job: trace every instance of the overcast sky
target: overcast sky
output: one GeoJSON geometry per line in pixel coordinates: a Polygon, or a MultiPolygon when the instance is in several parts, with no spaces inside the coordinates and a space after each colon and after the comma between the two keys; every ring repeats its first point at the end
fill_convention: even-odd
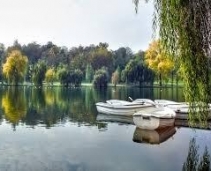
{"type": "Polygon", "coordinates": [[[135,12],[132,0],[0,0],[0,42],[5,44],[7,46],[12,44],[16,38],[22,45],[34,41],[40,44],[45,44],[48,40],[60,46],[66,46],[69,48],[73,46],[83,45],[84,46],[92,44],[97,44],[100,42],[106,42],[109,44],[109,48],[114,50],[120,47],[130,47],[135,52],[140,49],[145,50],[152,38],[152,16],[153,8],[152,4],[146,4],[144,0],[140,3],[138,15],[135,12]]]}

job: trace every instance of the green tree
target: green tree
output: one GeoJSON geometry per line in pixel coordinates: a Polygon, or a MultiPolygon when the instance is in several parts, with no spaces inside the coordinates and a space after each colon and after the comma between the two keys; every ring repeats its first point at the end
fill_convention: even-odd
{"type": "Polygon", "coordinates": [[[103,68],[101,67],[106,67],[110,69],[112,69],[112,65],[111,67],[112,61],[112,56],[111,52],[108,51],[107,48],[100,46],[100,47],[96,49],[91,53],[90,58],[90,62],[94,70],[97,70],[103,68]]]}
{"type": "Polygon", "coordinates": [[[33,64],[32,65],[38,62],[38,61],[41,57],[42,50],[40,45],[35,42],[31,42],[33,43],[30,43],[26,45],[25,44],[22,48],[23,50],[23,54],[24,54],[28,57],[29,63],[29,64],[33,64]]]}
{"type": "Polygon", "coordinates": [[[128,83],[126,74],[126,70],[124,69],[121,73],[121,81],[127,83],[128,83]]]}
{"type": "MultiPolygon", "coordinates": [[[[128,62],[128,63],[125,68],[127,80],[128,81],[132,83],[137,83],[135,82],[139,81],[139,76],[143,74],[143,69],[141,65],[140,67],[136,60],[132,59],[128,62]]],[[[140,81],[141,83],[141,80],[140,81]]]]}
{"type": "Polygon", "coordinates": [[[132,50],[128,47],[126,48],[122,47],[113,52],[113,58],[114,68],[115,68],[119,67],[121,71],[122,70],[124,69],[126,65],[132,57],[133,55],[132,50]]]}
{"type": "Polygon", "coordinates": [[[144,82],[145,83],[150,83],[152,84],[154,80],[154,76],[152,72],[144,63],[143,59],[141,59],[138,57],[134,59],[131,59],[126,66],[124,71],[121,73],[125,74],[121,76],[125,76],[127,82],[135,83],[139,83],[139,86],[142,86],[144,82]]]}
{"type": "Polygon", "coordinates": [[[83,72],[79,69],[72,70],[67,68],[67,66],[63,66],[62,68],[58,69],[57,73],[59,80],[61,84],[67,87],[70,86],[78,87],[80,86],[83,79],[83,72]]]}
{"type": "Polygon", "coordinates": [[[72,72],[70,72],[71,76],[70,80],[71,84],[75,87],[79,87],[81,84],[83,78],[83,74],[81,70],[77,69],[72,72]]]}
{"type": "Polygon", "coordinates": [[[3,65],[3,74],[10,84],[11,83],[12,83],[16,85],[19,83],[22,83],[24,80],[24,75],[25,77],[28,62],[28,58],[22,54],[19,50],[13,50],[8,56],[5,63],[3,65]]]}
{"type": "Polygon", "coordinates": [[[59,80],[61,85],[68,86],[68,73],[67,66],[62,66],[58,68],[57,71],[57,76],[59,80]]]}
{"type": "Polygon", "coordinates": [[[37,61],[39,62],[34,66],[32,78],[34,84],[40,86],[42,86],[42,84],[45,78],[46,68],[46,64],[43,60],[39,60],[41,61],[37,61]]]}
{"type": "Polygon", "coordinates": [[[106,69],[104,68],[100,68],[102,69],[97,70],[95,73],[93,81],[93,85],[96,87],[102,88],[103,87],[107,87],[108,81],[108,74],[106,69]]]}
{"type": "Polygon", "coordinates": [[[92,66],[89,64],[87,64],[86,71],[85,75],[86,73],[85,78],[85,80],[90,83],[92,81],[94,72],[92,66]]]}
{"type": "MultiPolygon", "coordinates": [[[[4,44],[0,43],[0,65],[2,66],[5,59],[5,55],[6,51],[5,53],[5,48],[4,44]]],[[[2,82],[3,78],[3,69],[1,66],[0,71],[0,79],[2,82]]]]}
{"type": "Polygon", "coordinates": [[[13,43],[13,45],[8,47],[6,52],[6,56],[8,56],[11,52],[16,50],[21,51],[22,51],[22,47],[20,43],[19,44],[18,40],[15,40],[13,43]]]}
{"type": "Polygon", "coordinates": [[[79,69],[85,73],[85,71],[87,63],[86,56],[84,54],[80,54],[76,56],[73,57],[75,58],[72,58],[70,65],[70,67],[72,70],[79,69]]]}

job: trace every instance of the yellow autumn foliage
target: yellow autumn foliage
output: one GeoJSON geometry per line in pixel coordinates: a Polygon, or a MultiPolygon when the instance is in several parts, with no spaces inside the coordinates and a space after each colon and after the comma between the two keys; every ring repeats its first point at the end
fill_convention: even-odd
{"type": "Polygon", "coordinates": [[[15,83],[16,84],[23,81],[25,76],[28,62],[28,58],[22,54],[19,50],[13,50],[8,56],[5,63],[3,65],[3,74],[9,82],[15,83]]]}
{"type": "Polygon", "coordinates": [[[55,92],[50,89],[49,91],[48,88],[45,92],[45,100],[46,104],[50,106],[55,104],[56,100],[55,92]]]}
{"type": "Polygon", "coordinates": [[[146,52],[145,57],[146,64],[147,64],[149,68],[156,72],[158,74],[160,74],[164,76],[168,75],[174,68],[174,63],[172,59],[163,51],[161,47],[160,42],[158,39],[157,41],[153,41],[149,46],[149,47],[146,52]]]}
{"type": "Polygon", "coordinates": [[[4,112],[5,118],[5,119],[14,124],[18,124],[19,121],[26,116],[27,110],[26,102],[24,97],[23,93],[19,93],[16,91],[9,91],[5,94],[3,95],[2,100],[2,107],[4,112]]]}
{"type": "Polygon", "coordinates": [[[51,68],[47,70],[45,74],[45,81],[48,83],[52,83],[54,80],[55,74],[54,69],[51,68]]]}

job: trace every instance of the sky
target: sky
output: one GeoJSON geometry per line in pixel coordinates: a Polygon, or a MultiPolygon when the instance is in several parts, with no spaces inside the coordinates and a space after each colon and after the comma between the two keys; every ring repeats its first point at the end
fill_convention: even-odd
{"type": "Polygon", "coordinates": [[[107,42],[110,49],[115,50],[121,47],[130,47],[135,52],[146,49],[152,40],[152,21],[153,5],[150,3],[145,3],[144,0],[140,2],[138,14],[135,13],[135,7],[131,0],[53,0],[0,0],[0,42],[8,46],[13,44],[14,40],[18,40],[19,43],[24,44],[32,42],[36,42],[40,44],[45,44],[50,41],[59,46],[65,46],[69,48],[80,45],[85,46],[92,44],[96,45],[100,42],[107,42]]]}

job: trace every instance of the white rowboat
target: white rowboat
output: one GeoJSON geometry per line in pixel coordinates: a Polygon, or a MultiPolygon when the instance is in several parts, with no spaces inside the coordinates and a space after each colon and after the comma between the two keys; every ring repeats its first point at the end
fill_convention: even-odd
{"type": "Polygon", "coordinates": [[[142,129],[153,130],[169,126],[173,126],[174,124],[176,113],[172,110],[168,108],[158,107],[156,108],[148,108],[135,113],[133,116],[133,120],[136,126],[142,129]]]}
{"type": "Polygon", "coordinates": [[[146,108],[155,108],[154,104],[153,104],[139,100],[135,100],[131,102],[122,100],[117,100],[113,99],[115,100],[107,100],[105,104],[105,102],[100,102],[96,103],[96,107],[99,114],[100,113],[114,115],[118,115],[131,116],[136,112],[142,110],[146,108]]]}
{"type": "MultiPolygon", "coordinates": [[[[188,104],[189,103],[183,102],[178,102],[167,100],[159,99],[154,101],[157,106],[166,107],[170,108],[171,109],[176,112],[176,119],[178,119],[187,120],[188,118],[189,108],[190,108],[188,104]]],[[[209,104],[209,108],[207,109],[209,113],[207,120],[211,120],[211,104],[209,104]]],[[[196,111],[199,111],[199,108],[196,107],[196,111]]]]}

